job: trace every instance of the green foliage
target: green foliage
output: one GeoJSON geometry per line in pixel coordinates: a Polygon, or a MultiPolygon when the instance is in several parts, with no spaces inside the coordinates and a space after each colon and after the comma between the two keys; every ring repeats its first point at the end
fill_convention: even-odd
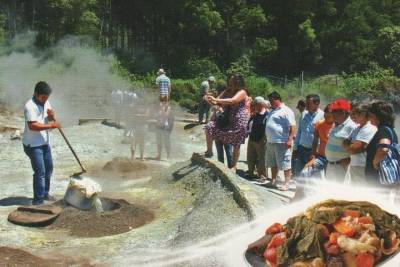
{"type": "Polygon", "coordinates": [[[233,26],[237,29],[243,33],[246,33],[254,31],[255,29],[259,29],[267,25],[267,18],[265,14],[263,9],[259,6],[255,6],[257,7],[247,7],[242,9],[237,13],[233,16],[233,26]]]}
{"type": "Polygon", "coordinates": [[[224,26],[224,22],[219,13],[211,8],[209,4],[209,3],[204,2],[195,8],[194,16],[196,19],[195,21],[200,29],[204,29],[208,34],[212,36],[216,34],[218,30],[219,30],[224,26]]]}
{"type": "Polygon", "coordinates": [[[84,11],[80,20],[80,21],[77,26],[76,33],[80,35],[88,35],[97,37],[100,36],[100,29],[99,31],[100,20],[93,11],[84,11]]]}
{"type": "Polygon", "coordinates": [[[314,29],[311,24],[311,20],[309,19],[308,19],[303,22],[304,23],[299,24],[298,28],[298,32],[301,40],[302,40],[304,47],[307,48],[316,40],[316,34],[314,29]]]}
{"type": "Polygon", "coordinates": [[[378,39],[378,47],[379,51],[377,53],[381,55],[380,59],[380,63],[384,66],[389,67],[393,69],[397,75],[400,75],[400,26],[389,26],[379,30],[378,39]]]}
{"type": "Polygon", "coordinates": [[[172,85],[171,98],[175,101],[179,103],[179,105],[193,112],[197,111],[198,107],[199,97],[199,88],[201,80],[198,79],[194,80],[182,80],[178,79],[173,81],[172,85]]]}
{"type": "Polygon", "coordinates": [[[113,52],[122,62],[124,67],[135,74],[144,75],[161,66],[174,71],[174,76],[187,78],[229,68],[229,71],[238,71],[249,74],[254,73],[294,77],[303,70],[314,75],[343,72],[352,73],[360,73],[366,70],[373,64],[392,69],[396,75],[400,75],[400,0],[385,1],[371,0],[335,1],[331,0],[317,1],[310,0],[296,1],[258,0],[198,0],[194,1],[184,0],[175,1],[141,0],[130,1],[104,0],[5,0],[0,2],[0,42],[5,39],[10,42],[18,33],[27,29],[37,33],[35,45],[40,49],[47,48],[55,44],[67,35],[88,35],[107,52],[113,52]]]}
{"type": "Polygon", "coordinates": [[[246,55],[242,55],[238,60],[231,63],[230,67],[227,71],[228,74],[239,73],[243,75],[246,77],[250,76],[253,74],[254,66],[253,68],[250,58],[246,55]]]}
{"type": "Polygon", "coordinates": [[[1,13],[0,14],[0,45],[1,45],[5,42],[6,38],[6,33],[5,29],[6,21],[6,15],[5,15],[1,13]]]}
{"type": "Polygon", "coordinates": [[[366,71],[362,72],[358,74],[346,75],[344,81],[344,89],[347,96],[352,99],[354,98],[358,99],[363,98],[367,99],[380,98],[384,98],[388,96],[388,94],[396,92],[400,89],[400,81],[397,77],[393,76],[393,70],[387,69],[382,68],[377,65],[372,65],[370,69],[366,71]]]}
{"type": "Polygon", "coordinates": [[[201,59],[193,59],[189,60],[185,68],[186,74],[185,76],[190,78],[199,77],[203,77],[205,78],[211,75],[216,76],[221,76],[221,72],[217,65],[210,59],[208,58],[203,58],[201,59]]]}
{"type": "Polygon", "coordinates": [[[252,61],[254,66],[258,67],[258,69],[262,69],[262,67],[266,66],[271,59],[276,53],[278,49],[278,44],[276,39],[274,38],[267,39],[265,38],[256,38],[256,39],[252,48],[250,52],[250,56],[251,60],[252,61]]]}

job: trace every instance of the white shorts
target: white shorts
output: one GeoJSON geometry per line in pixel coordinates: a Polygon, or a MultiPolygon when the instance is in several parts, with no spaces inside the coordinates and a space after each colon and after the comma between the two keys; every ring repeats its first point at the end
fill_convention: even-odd
{"type": "Polygon", "coordinates": [[[283,170],[283,171],[291,169],[292,149],[288,147],[286,143],[266,143],[265,157],[266,165],[267,168],[274,167],[278,167],[279,170],[283,170]]]}

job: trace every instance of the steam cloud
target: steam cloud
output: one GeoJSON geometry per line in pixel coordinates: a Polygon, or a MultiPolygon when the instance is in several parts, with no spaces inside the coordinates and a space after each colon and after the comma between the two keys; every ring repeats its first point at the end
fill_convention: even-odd
{"type": "Polygon", "coordinates": [[[110,93],[114,88],[125,90],[130,86],[129,82],[111,71],[115,58],[111,55],[102,55],[92,44],[92,40],[79,37],[67,37],[63,39],[54,46],[44,51],[38,51],[34,46],[36,34],[32,32],[26,32],[15,37],[9,45],[0,48],[0,99],[18,112],[22,112],[22,105],[32,96],[34,85],[41,80],[47,81],[54,90],[50,100],[55,109],[58,119],[64,122],[75,122],[79,116],[91,116],[98,117],[110,115],[108,102],[110,93]]]}

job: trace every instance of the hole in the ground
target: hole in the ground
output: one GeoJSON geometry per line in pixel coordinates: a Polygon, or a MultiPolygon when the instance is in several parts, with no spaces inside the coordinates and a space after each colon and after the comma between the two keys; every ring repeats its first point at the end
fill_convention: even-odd
{"type": "Polygon", "coordinates": [[[111,211],[116,210],[121,208],[121,204],[113,200],[105,198],[101,198],[100,200],[101,202],[102,208],[104,212],[107,211],[111,211]]]}
{"type": "Polygon", "coordinates": [[[149,223],[154,220],[154,211],[142,204],[132,204],[122,199],[117,199],[101,198],[104,212],[98,212],[94,210],[88,211],[82,211],[70,206],[66,206],[55,221],[47,228],[57,230],[67,230],[72,236],[87,237],[97,237],[113,235],[124,233],[149,223]]]}

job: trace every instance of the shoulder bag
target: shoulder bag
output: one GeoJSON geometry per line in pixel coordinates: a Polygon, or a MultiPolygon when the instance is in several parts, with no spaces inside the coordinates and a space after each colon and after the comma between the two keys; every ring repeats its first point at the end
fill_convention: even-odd
{"type": "Polygon", "coordinates": [[[397,140],[395,142],[395,137],[393,132],[390,127],[384,127],[389,130],[391,137],[391,145],[386,144],[382,145],[379,145],[379,147],[385,147],[389,149],[384,159],[380,162],[379,169],[379,180],[382,185],[392,185],[400,183],[400,147],[397,140]]]}

